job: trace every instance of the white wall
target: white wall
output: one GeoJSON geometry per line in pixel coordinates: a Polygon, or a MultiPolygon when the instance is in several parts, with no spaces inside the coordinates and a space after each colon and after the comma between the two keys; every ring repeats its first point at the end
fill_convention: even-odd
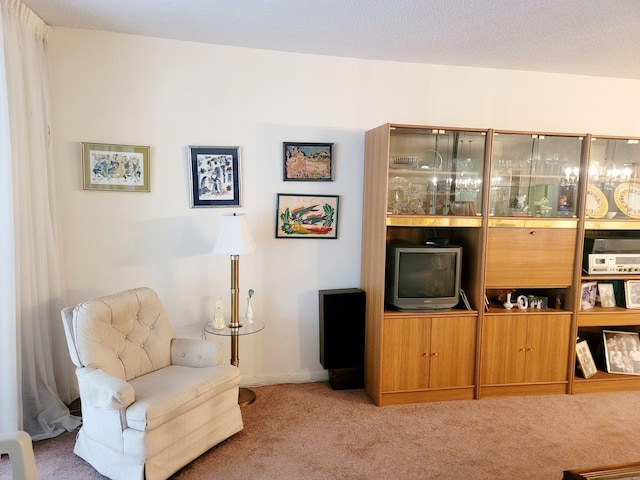
{"type": "MultiPolygon", "coordinates": [[[[74,29],[54,29],[49,42],[54,84],[54,137],[61,226],[69,304],[136,286],[149,286],[157,290],[180,333],[195,336],[212,316],[214,299],[222,295],[229,301],[229,259],[208,254],[217,235],[221,213],[246,212],[259,249],[255,255],[240,257],[240,291],[255,290],[254,313],[268,325],[263,332],[240,340],[240,360],[244,384],[309,381],[328,378],[319,362],[317,293],[319,289],[359,287],[364,131],[387,122],[412,124],[640,136],[640,81],[523,72],[370,61],[235,48],[74,29]],[[189,208],[187,145],[241,146],[243,207],[239,209],[189,208]],[[151,145],[151,193],[129,193],[82,191],[81,146],[82,142],[151,145]],[[340,194],[339,240],[274,239],[276,193],[340,194]],[[336,174],[334,182],[282,182],[282,145],[283,141],[334,142],[336,174]]],[[[228,348],[228,340],[208,337],[228,348]]]]}

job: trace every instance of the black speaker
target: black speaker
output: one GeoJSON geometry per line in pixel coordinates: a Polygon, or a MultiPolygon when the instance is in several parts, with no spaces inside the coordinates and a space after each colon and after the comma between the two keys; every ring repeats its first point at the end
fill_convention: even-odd
{"type": "Polygon", "coordinates": [[[319,316],[320,362],[324,368],[330,371],[330,385],[335,389],[359,388],[363,386],[364,372],[365,305],[365,292],[357,287],[347,289],[319,290],[319,316]]]}

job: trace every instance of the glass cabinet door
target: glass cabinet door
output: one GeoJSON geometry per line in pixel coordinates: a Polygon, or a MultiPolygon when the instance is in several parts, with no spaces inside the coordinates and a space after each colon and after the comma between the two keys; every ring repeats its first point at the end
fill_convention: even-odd
{"type": "Polygon", "coordinates": [[[545,217],[576,217],[578,199],[583,137],[494,132],[491,166],[491,177],[489,215],[500,216],[545,217]]]}
{"type": "Polygon", "coordinates": [[[484,166],[486,131],[447,130],[423,127],[397,127],[392,127],[390,141],[388,196],[388,213],[404,215],[456,215],[471,216],[482,215],[482,181],[484,166]]]}
{"type": "Polygon", "coordinates": [[[638,177],[638,166],[640,162],[640,143],[639,139],[597,138],[593,137],[591,144],[588,172],[588,182],[585,209],[586,218],[629,218],[640,219],[640,185],[638,177]]]}

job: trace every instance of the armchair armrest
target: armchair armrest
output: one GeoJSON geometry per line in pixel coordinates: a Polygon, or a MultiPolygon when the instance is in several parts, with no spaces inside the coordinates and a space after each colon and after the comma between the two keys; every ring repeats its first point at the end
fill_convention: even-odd
{"type": "Polygon", "coordinates": [[[194,367],[207,367],[223,364],[223,352],[219,345],[204,340],[185,338],[173,338],[171,345],[171,364],[176,365],[194,367]]]}
{"type": "Polygon", "coordinates": [[[125,408],[132,404],[135,400],[135,393],[133,387],[127,382],[104,372],[101,370],[87,367],[77,368],[76,372],[81,393],[82,402],[88,406],[106,409],[118,409],[125,408]]]}

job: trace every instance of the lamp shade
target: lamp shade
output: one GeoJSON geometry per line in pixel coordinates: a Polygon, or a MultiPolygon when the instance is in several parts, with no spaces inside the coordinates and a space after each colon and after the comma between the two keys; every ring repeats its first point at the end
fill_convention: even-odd
{"type": "Polygon", "coordinates": [[[231,255],[250,254],[255,252],[256,244],[248,228],[247,217],[245,214],[237,214],[224,214],[221,218],[221,228],[216,242],[212,250],[211,254],[226,254],[231,255]]]}

